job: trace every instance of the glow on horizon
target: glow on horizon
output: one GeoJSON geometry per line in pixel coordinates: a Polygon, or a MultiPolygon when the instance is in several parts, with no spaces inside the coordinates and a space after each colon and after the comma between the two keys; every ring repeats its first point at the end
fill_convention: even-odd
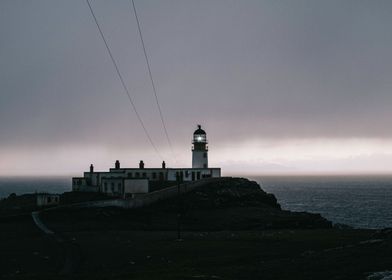
{"type": "Polygon", "coordinates": [[[236,146],[235,153],[235,157],[233,157],[232,149],[228,146],[219,149],[219,160],[217,164],[222,166],[227,172],[235,174],[269,174],[339,174],[352,173],[356,174],[381,173],[392,173],[392,140],[365,138],[331,139],[317,138],[315,139],[305,139],[267,140],[259,141],[255,140],[246,142],[236,146]]]}
{"type": "MultiPolygon", "coordinates": [[[[211,167],[222,167],[223,175],[240,174],[338,174],[350,173],[359,174],[384,173],[392,173],[392,139],[388,140],[365,138],[331,139],[316,138],[314,139],[290,139],[280,140],[268,139],[244,141],[239,143],[224,143],[220,145],[215,141],[210,146],[209,159],[211,167]]],[[[138,160],[143,159],[148,166],[160,166],[161,162],[152,152],[147,149],[132,150],[123,148],[95,146],[83,147],[72,146],[68,147],[55,147],[44,149],[27,149],[15,151],[1,151],[2,156],[0,160],[0,176],[29,175],[77,175],[87,170],[90,163],[94,163],[96,169],[104,171],[113,166],[115,160],[119,159],[123,167],[132,167],[137,166],[138,160]]],[[[177,164],[173,163],[171,158],[167,157],[168,166],[180,166],[189,167],[191,163],[190,144],[175,148],[177,155],[177,164]]],[[[164,154],[170,154],[166,150],[164,154]]]]}

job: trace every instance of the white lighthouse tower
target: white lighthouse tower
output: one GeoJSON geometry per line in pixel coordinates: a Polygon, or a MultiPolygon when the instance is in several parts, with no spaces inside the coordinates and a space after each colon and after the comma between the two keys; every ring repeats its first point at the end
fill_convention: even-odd
{"type": "Polygon", "coordinates": [[[198,125],[198,129],[194,131],[192,145],[193,143],[192,154],[192,168],[208,168],[208,152],[206,132],[202,129],[201,130],[201,125],[198,125]]]}

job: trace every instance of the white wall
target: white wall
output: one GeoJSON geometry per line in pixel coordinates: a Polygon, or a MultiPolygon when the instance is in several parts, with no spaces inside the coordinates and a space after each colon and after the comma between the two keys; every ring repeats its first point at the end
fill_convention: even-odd
{"type": "Polygon", "coordinates": [[[115,195],[119,196],[122,195],[123,183],[123,179],[121,178],[103,178],[101,183],[100,190],[103,193],[105,193],[109,195],[115,195]]]}
{"type": "Polygon", "coordinates": [[[184,169],[170,169],[168,173],[168,180],[171,181],[175,181],[176,179],[176,173],[178,172],[182,172],[183,174],[183,181],[187,182],[188,181],[192,181],[193,175],[192,175],[194,172],[194,180],[197,180],[202,179],[206,177],[220,177],[220,168],[197,168],[191,169],[188,168],[184,169]],[[198,172],[200,174],[200,178],[197,177],[198,172]],[[188,176],[185,175],[189,174],[188,175],[188,176]]]}
{"type": "Polygon", "coordinates": [[[149,184],[148,179],[125,179],[124,182],[124,194],[144,193],[148,193],[149,191],[149,184]]]}
{"type": "Polygon", "coordinates": [[[221,177],[221,169],[219,168],[215,168],[211,169],[212,173],[212,177],[215,178],[221,177]]]}
{"type": "Polygon", "coordinates": [[[192,168],[207,168],[208,166],[208,152],[206,151],[201,151],[193,150],[192,153],[192,168]],[[206,157],[205,155],[206,153],[206,157]]]}
{"type": "Polygon", "coordinates": [[[37,204],[37,206],[42,206],[57,205],[59,204],[60,196],[56,194],[37,194],[36,200],[37,204]]]}

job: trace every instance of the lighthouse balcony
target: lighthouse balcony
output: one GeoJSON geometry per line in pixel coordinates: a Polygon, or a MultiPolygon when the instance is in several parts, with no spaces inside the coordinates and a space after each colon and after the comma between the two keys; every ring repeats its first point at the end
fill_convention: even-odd
{"type": "Polygon", "coordinates": [[[197,146],[192,147],[192,151],[208,151],[208,146],[202,147],[195,145],[197,146]]]}

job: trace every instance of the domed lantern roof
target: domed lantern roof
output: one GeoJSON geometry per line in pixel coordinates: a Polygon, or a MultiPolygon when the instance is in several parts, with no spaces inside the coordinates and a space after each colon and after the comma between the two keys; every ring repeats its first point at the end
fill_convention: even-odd
{"type": "Polygon", "coordinates": [[[201,125],[198,125],[198,129],[196,131],[195,129],[194,135],[206,135],[206,133],[202,128],[201,130],[201,125]]]}

